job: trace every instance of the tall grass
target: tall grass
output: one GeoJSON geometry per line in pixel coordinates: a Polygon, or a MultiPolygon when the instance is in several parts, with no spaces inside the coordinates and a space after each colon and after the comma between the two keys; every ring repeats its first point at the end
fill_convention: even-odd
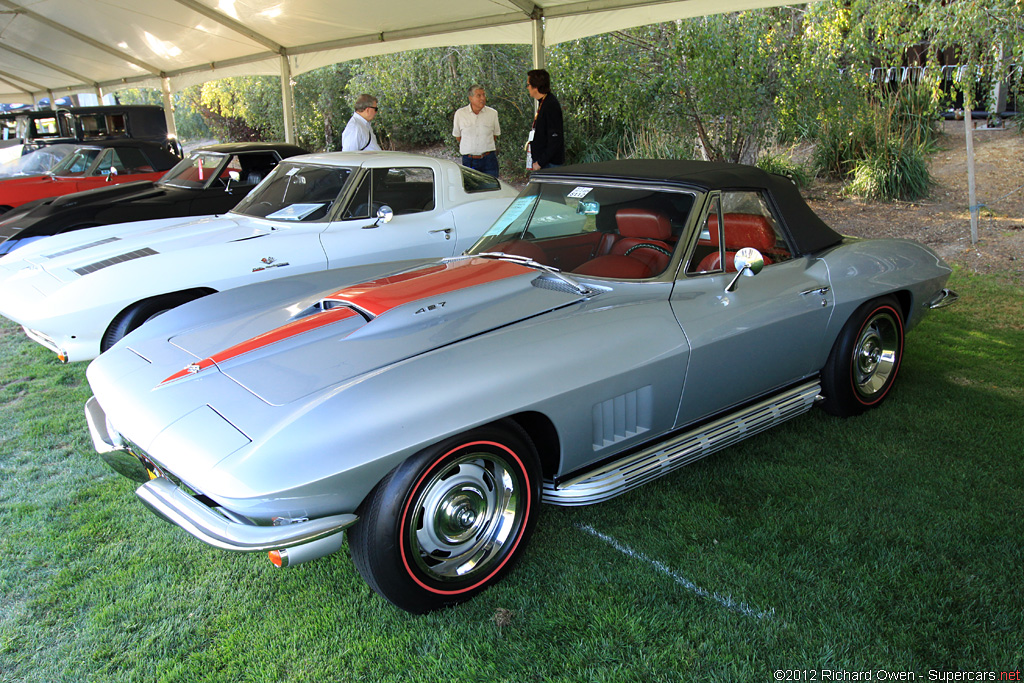
{"type": "Polygon", "coordinates": [[[938,128],[937,100],[933,90],[927,84],[912,84],[879,101],[868,103],[850,120],[824,122],[820,128],[814,161],[817,172],[827,177],[852,180],[848,188],[853,193],[877,199],[892,200],[915,200],[927,196],[934,183],[927,166],[927,157],[936,147],[938,128]]]}
{"type": "Polygon", "coordinates": [[[810,183],[811,175],[805,165],[796,162],[788,156],[782,153],[773,153],[769,152],[761,156],[756,163],[757,167],[767,172],[789,177],[799,188],[806,188],[810,183]]]}

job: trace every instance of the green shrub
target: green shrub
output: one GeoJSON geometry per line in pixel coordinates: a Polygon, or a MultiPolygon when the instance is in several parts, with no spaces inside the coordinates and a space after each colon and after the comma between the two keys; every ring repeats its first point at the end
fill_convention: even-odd
{"type": "Polygon", "coordinates": [[[799,188],[806,188],[810,182],[810,174],[805,166],[797,163],[787,156],[783,154],[766,153],[757,160],[757,167],[767,172],[789,177],[799,188]]]}
{"type": "Polygon", "coordinates": [[[828,121],[821,126],[814,156],[815,169],[818,174],[837,179],[851,178],[848,192],[872,198],[892,200],[898,199],[911,200],[926,197],[933,183],[927,167],[927,155],[935,151],[938,134],[938,118],[937,101],[934,90],[926,84],[915,84],[904,88],[880,101],[867,104],[851,117],[841,121],[828,121]]]}
{"type": "Polygon", "coordinates": [[[916,200],[927,196],[934,181],[928,170],[925,146],[897,137],[879,148],[871,151],[868,156],[855,164],[852,173],[852,180],[848,188],[850,192],[867,198],[890,200],[916,200]]]}

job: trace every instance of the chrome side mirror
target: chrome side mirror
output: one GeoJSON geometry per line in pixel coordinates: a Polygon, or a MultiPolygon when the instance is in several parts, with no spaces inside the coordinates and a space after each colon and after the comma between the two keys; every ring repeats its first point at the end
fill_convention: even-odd
{"type": "Polygon", "coordinates": [[[236,183],[240,182],[240,172],[237,170],[228,170],[228,180],[225,186],[225,192],[230,191],[232,183],[236,183]]]}
{"type": "Polygon", "coordinates": [[[727,286],[725,291],[730,292],[734,291],[739,278],[744,275],[750,277],[754,276],[761,272],[764,266],[764,259],[761,253],[757,249],[747,247],[740,249],[734,256],[733,261],[737,272],[735,276],[727,286]]]}
{"type": "Polygon", "coordinates": [[[362,229],[372,229],[380,227],[380,225],[391,221],[393,217],[394,213],[391,207],[387,205],[383,205],[378,208],[376,215],[377,219],[374,223],[362,226],[362,229]]]}

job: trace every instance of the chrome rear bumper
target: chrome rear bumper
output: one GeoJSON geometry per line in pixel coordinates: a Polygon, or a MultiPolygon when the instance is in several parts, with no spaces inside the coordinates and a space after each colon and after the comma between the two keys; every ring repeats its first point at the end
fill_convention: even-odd
{"type": "Polygon", "coordinates": [[[958,301],[959,297],[957,293],[949,289],[944,288],[939,292],[928,302],[927,307],[930,309],[939,309],[950,305],[958,301]]]}

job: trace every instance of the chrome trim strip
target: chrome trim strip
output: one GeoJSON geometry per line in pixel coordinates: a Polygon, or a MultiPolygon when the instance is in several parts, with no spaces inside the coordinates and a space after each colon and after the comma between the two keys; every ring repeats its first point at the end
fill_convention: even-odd
{"type": "Polygon", "coordinates": [[[946,307],[958,301],[959,295],[955,292],[945,287],[928,302],[927,307],[930,309],[937,309],[946,307]]]}
{"type": "Polygon", "coordinates": [[[296,546],[323,538],[341,531],[355,523],[358,518],[353,514],[336,515],[280,526],[263,526],[243,524],[226,518],[185,492],[168,479],[159,476],[138,488],[136,493],[144,504],[158,515],[180,527],[200,541],[221,549],[239,552],[262,552],[296,546]]]}
{"type": "Polygon", "coordinates": [[[64,351],[48,336],[41,332],[23,326],[22,329],[28,338],[38,343],[57,354],[60,355],[64,351]]]}
{"type": "Polygon", "coordinates": [[[557,487],[550,481],[543,482],[542,502],[562,506],[577,506],[603,502],[756,434],[810,410],[820,392],[820,382],[816,379],[658,444],[564,483],[557,487]]]}
{"type": "Polygon", "coordinates": [[[106,417],[95,396],[90,396],[85,405],[85,415],[95,450],[101,454],[124,449],[120,446],[115,444],[106,427],[106,417]]]}

